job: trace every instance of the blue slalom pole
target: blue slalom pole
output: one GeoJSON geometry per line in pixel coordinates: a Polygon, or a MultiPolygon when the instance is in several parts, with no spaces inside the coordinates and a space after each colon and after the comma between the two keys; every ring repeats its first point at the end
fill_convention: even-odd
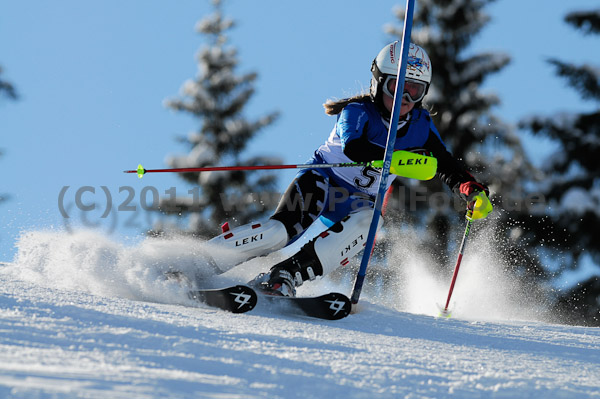
{"type": "Polygon", "coordinates": [[[378,192],[376,198],[373,217],[371,222],[359,271],[358,272],[351,297],[352,304],[357,304],[363,287],[366,272],[374,245],[377,228],[382,211],[383,200],[385,195],[396,138],[398,121],[400,115],[401,101],[404,85],[413,20],[414,0],[407,0],[402,42],[401,49],[401,57],[394,96],[391,121],[389,129],[384,160],[378,192]]]}

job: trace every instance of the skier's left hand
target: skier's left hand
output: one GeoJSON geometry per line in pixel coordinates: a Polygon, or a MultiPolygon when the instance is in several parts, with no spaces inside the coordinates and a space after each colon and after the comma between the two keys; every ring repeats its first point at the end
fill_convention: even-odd
{"type": "Polygon", "coordinates": [[[489,189],[482,184],[475,181],[468,181],[460,185],[460,192],[463,197],[468,203],[468,207],[472,212],[471,219],[476,220],[485,218],[493,211],[493,207],[488,197],[489,193],[489,189]]]}

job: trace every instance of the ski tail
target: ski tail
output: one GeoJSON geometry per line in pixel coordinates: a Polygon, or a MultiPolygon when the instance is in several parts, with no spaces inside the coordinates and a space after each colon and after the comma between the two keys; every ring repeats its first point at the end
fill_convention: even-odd
{"type": "Polygon", "coordinates": [[[349,315],[351,311],[351,303],[349,298],[343,294],[332,292],[321,296],[311,297],[293,297],[266,295],[261,295],[261,298],[265,298],[272,304],[279,308],[282,312],[301,315],[328,320],[339,320],[349,315]]]}

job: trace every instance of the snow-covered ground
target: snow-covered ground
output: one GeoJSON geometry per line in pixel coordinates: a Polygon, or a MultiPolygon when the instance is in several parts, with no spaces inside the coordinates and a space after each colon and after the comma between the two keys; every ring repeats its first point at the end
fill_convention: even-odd
{"type": "MultiPolygon", "coordinates": [[[[410,257],[400,249],[390,257],[403,257],[404,273],[398,273],[398,289],[379,294],[366,290],[359,304],[358,312],[340,321],[324,321],[275,313],[262,303],[248,314],[236,315],[189,303],[177,285],[160,278],[162,271],[174,262],[185,269],[197,268],[201,243],[183,239],[162,242],[150,239],[134,247],[124,247],[99,234],[88,232],[77,233],[33,232],[22,236],[17,257],[12,263],[0,266],[0,398],[435,398],[579,398],[600,397],[600,329],[544,323],[536,299],[515,291],[495,267],[490,251],[471,251],[472,257],[466,256],[454,295],[456,302],[453,319],[436,319],[435,302],[444,302],[449,278],[440,282],[425,273],[422,256],[410,257]]],[[[334,290],[348,293],[351,289],[347,282],[324,279],[300,288],[301,295],[334,290]]],[[[216,284],[243,279],[255,274],[261,260],[255,260],[211,282],[216,284]]]]}

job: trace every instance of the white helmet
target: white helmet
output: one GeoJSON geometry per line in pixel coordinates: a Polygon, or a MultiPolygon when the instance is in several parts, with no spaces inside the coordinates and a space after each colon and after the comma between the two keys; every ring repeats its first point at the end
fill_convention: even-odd
{"type": "MultiPolygon", "coordinates": [[[[373,100],[381,109],[385,109],[382,103],[382,97],[384,93],[393,96],[388,87],[388,81],[397,77],[399,63],[401,59],[401,44],[398,40],[385,46],[379,53],[372,63],[371,71],[373,76],[371,82],[371,96],[373,100]]],[[[422,47],[410,42],[407,66],[405,77],[405,81],[417,83],[416,90],[420,84],[421,89],[413,93],[403,93],[410,101],[415,102],[421,101],[427,92],[431,83],[432,71],[430,59],[425,50],[422,47]]]]}

